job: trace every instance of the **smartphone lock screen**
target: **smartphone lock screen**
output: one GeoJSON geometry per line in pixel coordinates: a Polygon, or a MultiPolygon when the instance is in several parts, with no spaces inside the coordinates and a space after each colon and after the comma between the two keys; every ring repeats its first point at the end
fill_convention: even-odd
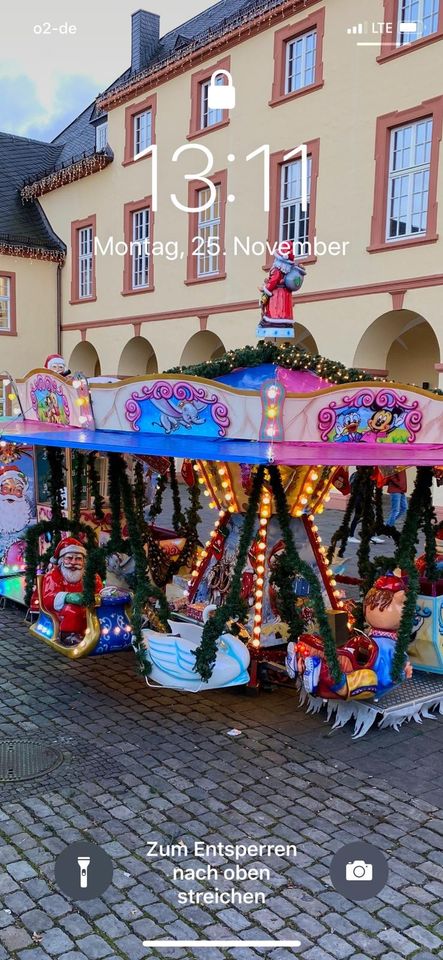
{"type": "Polygon", "coordinates": [[[146,0],[146,4],[23,0],[2,10],[0,73],[0,960],[259,960],[430,960],[443,954],[443,0],[146,0]]]}

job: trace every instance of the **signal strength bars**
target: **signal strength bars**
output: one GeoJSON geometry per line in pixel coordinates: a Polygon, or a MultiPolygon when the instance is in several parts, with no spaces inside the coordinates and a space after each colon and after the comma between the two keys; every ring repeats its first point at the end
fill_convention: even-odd
{"type": "Polygon", "coordinates": [[[362,35],[362,34],[367,32],[367,23],[365,22],[364,24],[360,23],[351,27],[347,28],[347,34],[362,35]]]}

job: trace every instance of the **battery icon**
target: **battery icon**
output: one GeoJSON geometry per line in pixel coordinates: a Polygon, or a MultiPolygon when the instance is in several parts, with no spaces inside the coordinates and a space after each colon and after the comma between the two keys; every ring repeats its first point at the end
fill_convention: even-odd
{"type": "Polygon", "coordinates": [[[400,24],[399,29],[401,33],[416,33],[417,31],[417,22],[405,22],[400,24]]]}

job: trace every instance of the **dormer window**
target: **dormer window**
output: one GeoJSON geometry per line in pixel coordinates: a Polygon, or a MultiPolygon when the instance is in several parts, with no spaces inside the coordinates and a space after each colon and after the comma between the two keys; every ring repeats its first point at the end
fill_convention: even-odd
{"type": "Polygon", "coordinates": [[[96,152],[104,151],[106,148],[108,140],[108,123],[106,119],[96,125],[96,141],[95,146],[96,152]]]}

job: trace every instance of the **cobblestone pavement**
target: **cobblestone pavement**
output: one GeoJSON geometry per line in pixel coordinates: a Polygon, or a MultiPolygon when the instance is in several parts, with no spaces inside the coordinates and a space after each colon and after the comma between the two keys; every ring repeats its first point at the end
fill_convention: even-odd
{"type": "MultiPolygon", "coordinates": [[[[222,959],[220,950],[152,952],[142,946],[142,938],[207,939],[301,938],[303,947],[293,953],[280,947],[267,954],[275,960],[348,958],[423,959],[441,955],[443,927],[443,781],[442,721],[390,731],[369,733],[364,740],[353,743],[345,729],[332,736],[321,720],[298,711],[294,692],[282,689],[255,697],[227,691],[193,695],[148,689],[135,674],[132,654],[93,658],[75,664],[59,659],[26,632],[21,610],[1,611],[1,677],[0,738],[25,737],[59,746],[64,762],[42,780],[0,785],[0,960],[9,957],[25,960],[119,958],[134,960],[149,955],[222,959]],[[263,882],[248,881],[243,888],[267,891],[266,905],[178,907],[177,892],[188,885],[173,880],[168,860],[146,860],[146,844],[150,839],[163,841],[251,842],[297,843],[297,860],[272,858],[270,878],[263,882]],[[331,853],[356,837],[370,840],[390,855],[389,883],[378,897],[360,904],[348,902],[331,888],[329,876],[331,853]],[[78,839],[94,840],[111,854],[115,867],[113,883],[102,899],[72,904],[59,893],[54,884],[54,857],[68,843],[78,839]],[[226,735],[233,726],[244,731],[236,740],[226,735]]],[[[264,952],[245,948],[230,951],[235,960],[253,960],[264,952]]]]}
{"type": "MultiPolygon", "coordinates": [[[[56,746],[64,761],[44,778],[13,784],[0,783],[0,959],[29,960],[135,960],[148,956],[184,958],[251,960],[265,955],[275,960],[367,960],[371,958],[425,960],[443,955],[443,718],[393,731],[371,731],[362,741],[352,742],[346,729],[332,734],[319,717],[312,718],[298,710],[295,692],[283,688],[251,698],[244,691],[186,694],[150,689],[136,676],[132,653],[90,659],[73,664],[58,657],[29,635],[20,610],[11,607],[0,612],[0,739],[27,738],[56,746]],[[191,885],[173,878],[168,859],[147,860],[147,842],[219,843],[297,843],[297,857],[260,861],[251,854],[243,865],[271,866],[270,878],[246,881],[241,889],[266,891],[266,904],[178,906],[178,893],[191,885]],[[80,838],[98,842],[115,862],[113,882],[100,900],[73,903],[60,894],[54,883],[54,858],[65,845],[80,838]],[[335,893],[328,878],[331,856],[343,843],[365,838],[387,853],[390,865],[388,884],[376,898],[356,904],[335,893]],[[299,950],[236,948],[226,954],[215,948],[160,951],[143,948],[142,939],[275,939],[301,939],[299,950]],[[233,726],[243,731],[237,739],[226,735],[233,726]]],[[[197,892],[209,885],[192,883],[197,892]]],[[[219,889],[232,886],[221,879],[219,889]]]]}

